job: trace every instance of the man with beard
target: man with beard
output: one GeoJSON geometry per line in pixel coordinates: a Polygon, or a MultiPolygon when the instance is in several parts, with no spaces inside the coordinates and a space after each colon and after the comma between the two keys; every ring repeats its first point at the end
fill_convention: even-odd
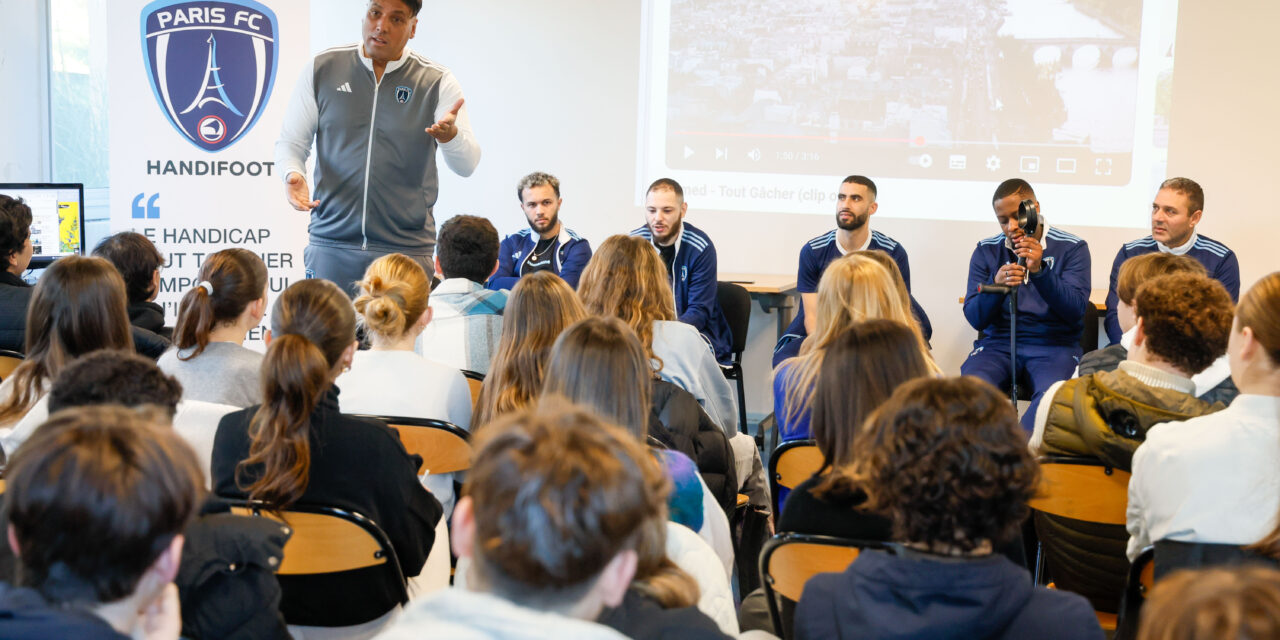
{"type": "Polygon", "coordinates": [[[692,225],[682,222],[688,207],[683,198],[683,189],[675,180],[662,178],[649,185],[646,195],[646,225],[632,231],[630,235],[643,237],[651,242],[660,254],[671,280],[678,320],[696,328],[710,345],[718,362],[725,366],[731,362],[732,339],[730,329],[719,305],[717,297],[717,257],[715,248],[707,235],[692,225]]]}
{"type": "Polygon", "coordinates": [[[1019,205],[1029,199],[1041,208],[1031,186],[1022,179],[1009,179],[1000,184],[993,195],[992,205],[1002,232],[977,243],[971,258],[963,307],[964,315],[972,327],[980,332],[972,351],[961,366],[961,375],[974,375],[1003,390],[1010,387],[1010,313],[1006,294],[980,292],[980,285],[991,284],[1017,288],[1017,375],[1027,378],[1031,386],[1033,408],[1049,385],[1071,377],[1082,353],[1080,342],[1091,288],[1091,257],[1086,241],[1058,228],[1050,228],[1042,215],[1035,235],[1028,235],[1019,225],[1019,205]]]}
{"type": "Polygon", "coordinates": [[[517,196],[530,227],[506,237],[502,242],[499,251],[499,268],[487,284],[487,288],[495,290],[512,288],[521,276],[538,271],[550,271],[557,274],[572,287],[576,288],[581,274],[592,254],[589,242],[561,223],[558,216],[562,202],[559,179],[547,173],[535,172],[524,177],[517,186],[517,196]]]}
{"type": "Polygon", "coordinates": [[[1195,227],[1200,223],[1204,204],[1204,192],[1199,184],[1189,178],[1175,177],[1166,180],[1161,184],[1152,204],[1151,223],[1151,235],[1125,244],[1118,252],[1114,260],[1106,303],[1106,315],[1104,326],[1110,343],[1119,343],[1122,333],[1118,318],[1118,304],[1117,286],[1120,267],[1127,259],[1140,255],[1157,252],[1192,257],[1203,265],[1210,276],[1223,284],[1234,301],[1238,298],[1240,284],[1238,260],[1234,252],[1224,245],[1198,233],[1195,227]]]}
{"type": "MultiPolygon", "coordinates": [[[[865,250],[879,250],[889,254],[897,265],[909,292],[911,287],[909,260],[906,251],[899,242],[880,232],[871,230],[868,220],[878,209],[876,184],[870,179],[859,175],[850,175],[843,180],[836,199],[837,209],[837,228],[810,240],[800,249],[797,288],[801,296],[801,307],[775,348],[773,363],[775,367],[784,360],[797,355],[804,340],[815,328],[818,284],[824,271],[831,262],[852,251],[865,250]]],[[[911,302],[913,314],[919,323],[926,341],[931,337],[931,326],[927,315],[912,296],[911,302]]]]}

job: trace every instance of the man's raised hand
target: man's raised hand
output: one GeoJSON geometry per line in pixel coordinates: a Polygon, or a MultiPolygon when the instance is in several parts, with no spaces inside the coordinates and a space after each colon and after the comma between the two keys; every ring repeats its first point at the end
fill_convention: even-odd
{"type": "Polygon", "coordinates": [[[455,124],[459,110],[464,105],[464,99],[459,99],[447,113],[437,122],[425,130],[430,135],[440,143],[449,143],[457,134],[458,130],[455,124]]]}
{"type": "Polygon", "coordinates": [[[318,205],[319,201],[310,199],[309,188],[305,179],[298,172],[291,172],[288,176],[286,182],[286,194],[289,202],[297,211],[309,211],[318,205]]]}

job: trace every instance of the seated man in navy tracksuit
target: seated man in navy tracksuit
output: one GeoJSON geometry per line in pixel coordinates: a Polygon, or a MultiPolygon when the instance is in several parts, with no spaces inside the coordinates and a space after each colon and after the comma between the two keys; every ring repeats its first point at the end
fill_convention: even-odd
{"type": "Polygon", "coordinates": [[[1158,251],[1176,255],[1186,255],[1203,264],[1209,275],[1223,284],[1234,302],[1238,297],[1240,284],[1238,260],[1234,252],[1224,245],[1196,232],[1195,227],[1200,223],[1204,202],[1204,194],[1200,185],[1191,179],[1176,177],[1163,181],[1152,204],[1151,235],[1125,244],[1117,253],[1111,270],[1104,326],[1110,343],[1118,344],[1122,335],[1117,313],[1117,284],[1120,267],[1129,258],[1158,251]]]}
{"type": "Polygon", "coordinates": [[[1091,258],[1085,240],[1056,228],[1049,228],[1042,218],[1035,238],[1025,234],[1018,224],[1018,206],[1024,198],[1038,202],[1030,185],[1021,179],[1009,179],[999,185],[993,197],[993,208],[1003,232],[979,242],[972,253],[963,307],[966,320],[981,333],[961,368],[962,375],[974,375],[1004,390],[1010,387],[1010,316],[1006,294],[978,292],[981,284],[1018,286],[1017,327],[1018,374],[1031,385],[1033,404],[1052,383],[1071,377],[1081,355],[1080,339],[1090,292],[1091,258]],[[1026,267],[1017,265],[1018,258],[1025,258],[1026,267]]]}
{"type": "Polygon", "coordinates": [[[650,185],[646,197],[646,225],[632,231],[630,235],[637,235],[650,240],[659,252],[671,278],[678,320],[696,328],[712,347],[717,361],[724,365],[731,363],[732,338],[729,326],[719,305],[717,297],[717,259],[715,247],[705,233],[691,225],[682,222],[688,207],[683,198],[683,189],[676,181],[663,177],[650,185]]]}
{"type": "Polygon", "coordinates": [[[498,268],[486,285],[491,290],[512,289],[522,275],[544,270],[554,272],[576,289],[581,274],[592,254],[589,242],[561,223],[558,216],[562,202],[559,179],[542,172],[535,172],[524,177],[517,186],[517,195],[530,227],[505,237],[500,246],[498,268]]]}
{"type": "MultiPolygon", "coordinates": [[[[884,234],[870,229],[869,219],[878,209],[876,184],[867,177],[852,174],[843,180],[837,196],[837,228],[810,240],[801,247],[797,277],[797,289],[801,296],[801,307],[775,348],[772,365],[776,367],[784,360],[797,355],[816,318],[818,284],[824,271],[831,262],[852,251],[863,250],[879,250],[889,254],[897,265],[909,292],[910,288],[910,268],[907,253],[901,244],[884,234]]],[[[931,338],[931,323],[923,310],[912,296],[911,301],[912,311],[920,326],[926,341],[931,338]]]]}

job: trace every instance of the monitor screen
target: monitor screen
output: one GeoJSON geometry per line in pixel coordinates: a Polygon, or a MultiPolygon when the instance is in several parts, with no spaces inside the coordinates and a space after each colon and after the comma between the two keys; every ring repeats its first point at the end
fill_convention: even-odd
{"type": "Polygon", "coordinates": [[[30,232],[33,248],[32,267],[44,267],[59,257],[84,254],[84,202],[83,185],[76,183],[53,184],[49,183],[9,184],[0,183],[0,194],[22,199],[32,212],[32,222],[30,232]]]}

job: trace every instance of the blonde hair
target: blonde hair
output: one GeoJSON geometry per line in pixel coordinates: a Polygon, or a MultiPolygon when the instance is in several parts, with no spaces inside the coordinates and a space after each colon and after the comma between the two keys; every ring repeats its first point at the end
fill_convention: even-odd
{"type": "Polygon", "coordinates": [[[587,311],[592,314],[618,318],[631,327],[639,339],[656,370],[661,371],[662,363],[653,353],[654,323],[659,320],[672,321],[676,319],[674,296],[663,264],[656,250],[643,238],[636,236],[615,235],[606,239],[593,255],[584,270],[579,285],[578,292],[587,311]]]}
{"type": "Polygon", "coordinates": [[[393,253],[375,260],[367,269],[363,279],[357,283],[361,293],[353,303],[361,324],[377,335],[390,339],[400,338],[419,320],[428,307],[430,286],[430,281],[423,267],[416,261],[403,254],[393,253]]]}
{"type": "Polygon", "coordinates": [[[511,291],[505,310],[501,337],[478,398],[472,422],[473,432],[499,416],[529,406],[541,391],[545,370],[553,344],[564,329],[587,316],[582,304],[566,282],[552,272],[540,271],[521,278],[511,291]]]}
{"type": "Polygon", "coordinates": [[[859,322],[872,319],[894,320],[910,327],[931,372],[935,374],[942,372],[932,358],[917,321],[912,315],[908,297],[903,296],[905,284],[899,290],[900,273],[895,283],[894,273],[875,257],[856,252],[830,263],[819,282],[815,334],[808,337],[799,356],[786,360],[779,368],[788,367],[785,380],[784,417],[789,422],[795,422],[811,404],[816,390],[816,382],[826,350],[838,337],[859,322]]]}

